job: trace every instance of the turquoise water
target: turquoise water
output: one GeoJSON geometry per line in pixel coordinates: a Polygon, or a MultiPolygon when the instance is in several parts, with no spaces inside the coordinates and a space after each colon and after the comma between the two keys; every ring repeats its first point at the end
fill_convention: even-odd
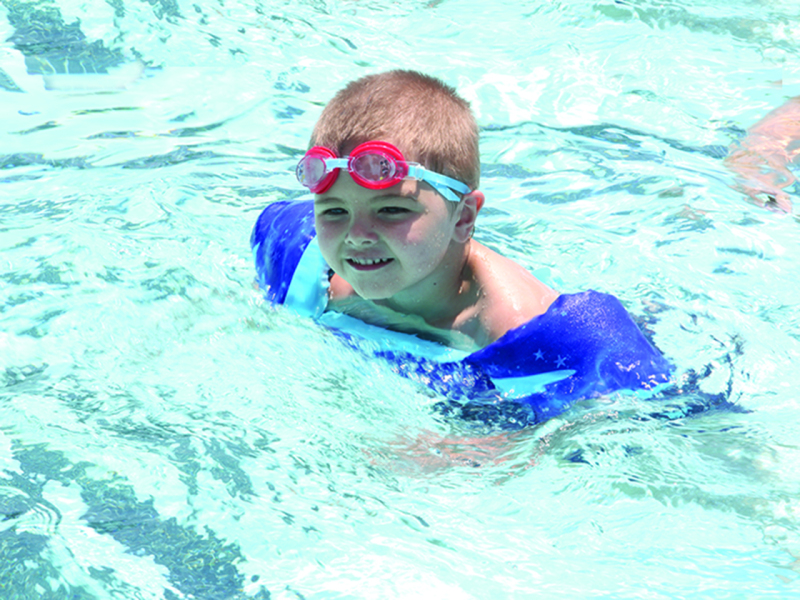
{"type": "Polygon", "coordinates": [[[478,2],[184,2],[180,0],[35,2],[0,0],[0,370],[0,595],[3,599],[478,598],[800,598],[800,449],[797,440],[800,339],[798,217],[755,207],[737,190],[721,159],[749,125],[800,91],[800,15],[795,0],[507,2],[494,7],[478,2]],[[548,268],[554,285],[568,293],[590,288],[613,293],[646,325],[682,379],[697,371],[701,392],[722,395],[732,406],[693,412],[698,392],[646,401],[624,393],[580,403],[561,417],[515,434],[487,430],[439,416],[432,393],[345,349],[313,324],[265,305],[256,289],[248,242],[250,227],[266,202],[303,196],[291,174],[321,107],[339,87],[356,76],[398,66],[421,69],[454,84],[473,105],[482,130],[483,189],[488,197],[476,237],[533,270],[548,268]]]}

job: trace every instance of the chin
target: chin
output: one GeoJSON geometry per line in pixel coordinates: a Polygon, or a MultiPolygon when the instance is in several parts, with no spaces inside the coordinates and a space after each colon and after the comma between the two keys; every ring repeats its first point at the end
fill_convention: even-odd
{"type": "Polygon", "coordinates": [[[363,288],[361,287],[352,286],[356,293],[362,298],[373,301],[385,300],[390,298],[397,292],[394,290],[390,290],[385,288],[379,289],[372,287],[363,288]]]}
{"type": "Polygon", "coordinates": [[[384,293],[377,291],[369,290],[363,291],[356,289],[356,293],[362,298],[367,300],[374,301],[384,300],[390,298],[391,294],[384,293]]]}

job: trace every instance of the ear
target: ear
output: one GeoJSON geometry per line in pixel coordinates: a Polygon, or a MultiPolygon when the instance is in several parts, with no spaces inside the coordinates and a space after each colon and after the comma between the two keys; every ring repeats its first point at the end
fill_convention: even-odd
{"type": "Polygon", "coordinates": [[[466,243],[472,236],[478,214],[483,206],[485,199],[484,194],[478,190],[474,190],[464,196],[457,209],[457,220],[455,225],[454,238],[458,243],[466,243]]]}

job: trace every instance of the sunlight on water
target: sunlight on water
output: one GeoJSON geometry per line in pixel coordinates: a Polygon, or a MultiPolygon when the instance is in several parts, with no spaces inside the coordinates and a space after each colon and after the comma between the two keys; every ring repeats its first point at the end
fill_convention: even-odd
{"type": "Polygon", "coordinates": [[[740,597],[747,590],[782,598],[797,595],[800,542],[796,432],[800,323],[795,282],[800,279],[796,216],[755,207],[738,190],[721,160],[750,125],[800,90],[800,34],[794,2],[622,1],[485,4],[473,1],[391,2],[93,2],[0,0],[0,301],[0,587],[3,598],[201,598],[611,598],[740,597]],[[258,213],[269,202],[303,197],[292,172],[323,105],[344,83],[364,74],[396,67],[419,69],[443,77],[471,102],[482,130],[482,187],[488,198],[475,236],[568,293],[592,288],[617,295],[676,368],[679,390],[645,399],[626,392],[579,402],[568,412],[536,427],[510,432],[441,415],[436,394],[340,343],[328,330],[266,303],[256,289],[248,239],[258,213]]]}

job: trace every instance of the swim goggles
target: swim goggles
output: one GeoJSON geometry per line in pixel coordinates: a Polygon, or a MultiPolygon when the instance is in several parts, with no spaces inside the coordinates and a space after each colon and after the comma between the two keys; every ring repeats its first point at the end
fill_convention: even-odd
{"type": "Polygon", "coordinates": [[[296,174],[300,183],[317,195],[329,190],[336,180],[340,169],[346,168],[355,182],[365,188],[375,190],[385,189],[394,185],[405,179],[421,180],[428,183],[447,200],[459,203],[460,199],[455,193],[466,194],[470,192],[470,188],[462,182],[426,169],[417,163],[405,161],[399,149],[387,142],[371,141],[357,146],[348,157],[338,158],[331,149],[320,146],[312,147],[299,162],[296,168],[296,174]]]}

